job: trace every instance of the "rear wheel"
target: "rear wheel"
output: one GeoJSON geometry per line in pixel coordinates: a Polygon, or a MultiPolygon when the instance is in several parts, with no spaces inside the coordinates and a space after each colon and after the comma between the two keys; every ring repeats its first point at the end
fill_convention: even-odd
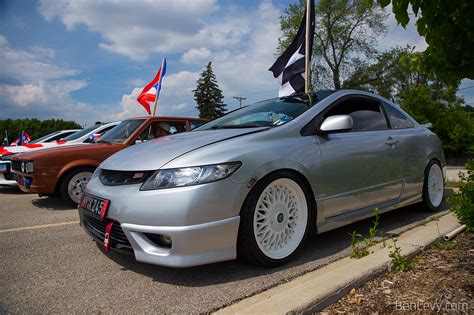
{"type": "Polygon", "coordinates": [[[425,174],[423,190],[423,202],[427,210],[432,211],[437,211],[441,206],[444,194],[444,180],[442,171],[439,162],[432,160],[428,165],[425,171],[425,174]]]}
{"type": "Polygon", "coordinates": [[[266,266],[276,266],[284,263],[292,258],[301,247],[307,235],[309,223],[309,203],[308,194],[302,181],[296,176],[289,172],[278,172],[266,177],[253,188],[246,200],[241,212],[241,220],[239,228],[238,247],[238,255],[251,263],[266,266]]]}
{"type": "Polygon", "coordinates": [[[83,168],[74,169],[64,177],[61,183],[60,190],[61,195],[63,199],[67,201],[76,208],[81,199],[83,191],[84,190],[94,171],[94,168],[86,167],[81,167],[83,168]]]}

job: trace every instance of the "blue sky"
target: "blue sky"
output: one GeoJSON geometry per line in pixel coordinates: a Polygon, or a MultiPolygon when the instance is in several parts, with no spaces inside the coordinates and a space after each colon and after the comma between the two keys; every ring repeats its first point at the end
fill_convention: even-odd
{"type": "MultiPolygon", "coordinates": [[[[154,75],[164,56],[168,61],[168,75],[165,79],[157,113],[161,115],[176,115],[197,116],[192,92],[199,74],[207,62],[212,60],[217,79],[224,93],[229,110],[239,106],[232,96],[247,96],[247,103],[277,95],[278,85],[268,70],[275,58],[274,54],[280,32],[278,19],[291,0],[234,1],[202,0],[146,1],[40,0],[36,1],[18,0],[0,0],[0,119],[34,117],[41,118],[62,118],[88,124],[98,120],[108,121],[146,114],[144,110],[135,100],[141,89],[154,75]]],[[[386,49],[392,46],[410,44],[423,51],[427,44],[417,34],[412,24],[405,30],[397,25],[391,14],[387,22],[390,26],[389,34],[379,40],[379,49],[386,49]]],[[[461,90],[468,104],[474,104],[474,89],[461,90]]],[[[474,85],[473,81],[465,80],[461,87],[474,85]]]]}

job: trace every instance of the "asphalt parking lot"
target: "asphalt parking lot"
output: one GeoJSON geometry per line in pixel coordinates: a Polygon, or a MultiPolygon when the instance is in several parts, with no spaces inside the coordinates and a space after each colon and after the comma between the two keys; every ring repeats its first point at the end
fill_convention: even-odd
{"type": "MultiPolygon", "coordinates": [[[[24,194],[15,189],[0,188],[0,245],[1,249],[0,264],[0,313],[60,313],[85,312],[89,313],[108,312],[209,312],[303,274],[321,267],[350,253],[350,231],[367,231],[371,223],[370,219],[320,235],[309,237],[301,254],[291,263],[275,269],[258,268],[239,261],[232,261],[185,269],[173,269],[139,263],[135,261],[133,256],[112,252],[106,255],[79,226],[77,211],[58,199],[24,194]]],[[[380,229],[386,234],[396,234],[406,230],[433,215],[419,210],[417,206],[410,206],[382,215],[380,229]]]]}

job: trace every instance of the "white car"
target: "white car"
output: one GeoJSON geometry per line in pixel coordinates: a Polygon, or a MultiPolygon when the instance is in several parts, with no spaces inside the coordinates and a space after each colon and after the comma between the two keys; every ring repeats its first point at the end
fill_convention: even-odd
{"type": "MultiPolygon", "coordinates": [[[[94,125],[79,131],[75,132],[64,138],[60,138],[49,142],[39,142],[41,138],[28,144],[25,144],[21,146],[12,146],[0,147],[0,186],[17,186],[11,167],[11,157],[16,154],[60,146],[75,145],[85,143],[89,143],[99,138],[111,129],[120,123],[120,121],[94,125]]],[[[52,134],[45,136],[46,137],[51,136],[52,134]]]]}
{"type": "Polygon", "coordinates": [[[47,143],[57,141],[69,136],[81,130],[82,129],[71,129],[67,130],[62,130],[51,133],[37,139],[30,141],[29,144],[43,143],[47,143]]]}

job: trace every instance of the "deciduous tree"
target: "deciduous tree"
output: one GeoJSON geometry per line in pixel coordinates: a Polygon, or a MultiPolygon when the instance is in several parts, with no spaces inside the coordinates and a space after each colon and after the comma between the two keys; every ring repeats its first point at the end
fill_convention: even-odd
{"type": "MultiPolygon", "coordinates": [[[[424,37],[428,45],[428,47],[423,54],[423,65],[428,73],[436,73],[439,78],[446,82],[451,82],[458,81],[464,78],[474,79],[474,59],[472,53],[474,50],[474,1],[469,0],[376,0],[380,5],[384,7],[392,4],[392,10],[399,24],[404,27],[409,24],[411,11],[414,13],[416,19],[416,26],[419,34],[424,37]]],[[[375,0],[366,0],[369,6],[373,4],[375,0]]]]}
{"type": "MultiPolygon", "coordinates": [[[[317,89],[330,88],[340,89],[344,80],[351,72],[355,61],[361,58],[370,59],[378,52],[375,48],[378,37],[386,33],[387,29],[385,24],[386,14],[377,4],[368,4],[363,0],[321,0],[316,6],[316,15],[315,46],[313,60],[313,82],[317,89]]],[[[279,41],[279,52],[283,51],[289,44],[296,33],[305,10],[306,0],[301,0],[296,4],[290,4],[280,19],[280,25],[283,34],[279,41]]]]}

